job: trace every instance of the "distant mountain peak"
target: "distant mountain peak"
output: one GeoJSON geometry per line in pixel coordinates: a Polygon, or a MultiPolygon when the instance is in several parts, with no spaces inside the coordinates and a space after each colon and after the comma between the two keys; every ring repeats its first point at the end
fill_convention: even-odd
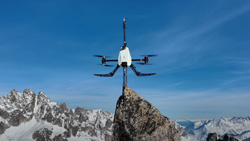
{"type": "Polygon", "coordinates": [[[80,140],[103,140],[111,138],[112,132],[112,127],[113,115],[105,111],[101,110],[88,110],[83,108],[77,107],[76,109],[72,109],[67,107],[66,103],[58,104],[52,101],[43,92],[39,92],[37,96],[33,91],[29,89],[25,89],[22,94],[13,89],[7,96],[0,97],[0,140],[7,140],[11,139],[16,140],[41,140],[45,138],[44,134],[45,132],[48,136],[46,138],[52,140],[58,139],[59,140],[65,140],[69,139],[80,140]]]}
{"type": "Polygon", "coordinates": [[[211,133],[216,133],[220,135],[223,135],[228,134],[231,136],[241,140],[245,140],[250,139],[250,117],[234,117],[232,118],[217,118],[209,120],[197,120],[189,121],[191,120],[177,122],[180,124],[184,126],[186,131],[193,140],[205,140],[208,134],[211,133]]]}
{"type": "Polygon", "coordinates": [[[34,95],[35,93],[30,89],[26,89],[23,91],[23,95],[24,94],[34,95]]]}
{"type": "Polygon", "coordinates": [[[44,92],[40,91],[38,94],[38,95],[42,95],[46,97],[47,97],[44,92]]]}

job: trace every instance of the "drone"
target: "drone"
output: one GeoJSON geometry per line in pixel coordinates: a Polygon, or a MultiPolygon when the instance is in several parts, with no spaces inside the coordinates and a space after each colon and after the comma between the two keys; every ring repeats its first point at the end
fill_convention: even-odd
{"type": "Polygon", "coordinates": [[[127,87],[127,68],[130,67],[137,76],[150,76],[158,74],[156,73],[142,73],[136,70],[136,68],[133,64],[132,62],[139,62],[139,64],[143,65],[147,65],[149,61],[149,57],[154,57],[158,55],[144,55],[144,58],[142,59],[132,59],[131,55],[130,54],[129,48],[127,47],[126,38],[126,18],[124,18],[123,21],[124,40],[124,44],[121,48],[119,54],[118,59],[105,59],[109,57],[101,55],[94,55],[95,57],[99,57],[103,59],[101,61],[103,66],[111,67],[110,66],[112,65],[107,65],[106,62],[118,62],[117,65],[113,71],[107,74],[94,74],[94,76],[105,77],[112,77],[120,67],[123,67],[123,88],[127,87]]]}

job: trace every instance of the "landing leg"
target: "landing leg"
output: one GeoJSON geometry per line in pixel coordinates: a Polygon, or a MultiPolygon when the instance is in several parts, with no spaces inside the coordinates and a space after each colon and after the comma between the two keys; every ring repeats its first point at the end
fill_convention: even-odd
{"type": "Polygon", "coordinates": [[[124,90],[126,86],[127,88],[127,67],[123,67],[123,90],[124,90]]]}

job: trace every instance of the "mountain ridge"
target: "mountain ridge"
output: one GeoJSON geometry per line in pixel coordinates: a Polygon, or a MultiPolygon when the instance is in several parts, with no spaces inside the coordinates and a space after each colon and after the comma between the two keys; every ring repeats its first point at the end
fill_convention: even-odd
{"type": "Polygon", "coordinates": [[[90,140],[110,140],[112,133],[112,127],[113,115],[103,110],[89,110],[82,108],[78,107],[75,109],[68,108],[65,103],[59,104],[52,101],[42,92],[39,92],[37,96],[33,91],[29,89],[25,89],[22,94],[13,89],[7,96],[0,97],[0,140],[15,140],[22,139],[22,137],[12,134],[15,131],[23,132],[23,135],[28,135],[29,138],[25,138],[25,140],[38,140],[44,138],[56,140],[75,140],[79,139],[90,140]],[[29,128],[35,131],[34,132],[28,133],[24,133],[28,127],[29,128]],[[46,137],[43,135],[44,133],[50,135],[46,137]],[[23,127],[23,130],[18,129],[23,127]]]}
{"type": "MultiPolygon", "coordinates": [[[[103,110],[91,110],[79,107],[72,109],[67,107],[66,103],[59,104],[53,101],[42,92],[35,94],[31,89],[25,89],[22,94],[14,89],[8,95],[0,97],[0,140],[7,140],[11,141],[18,140],[53,140],[57,141],[94,140],[105,140],[109,141],[112,140],[113,130],[113,123],[114,115],[103,110]]],[[[244,117],[223,118],[203,120],[188,120],[176,121],[180,124],[175,124],[175,127],[181,135],[181,141],[202,140],[206,140],[207,135],[210,133],[216,133],[219,135],[223,135],[227,133],[231,136],[235,137],[241,140],[247,141],[250,140],[250,116],[244,117]]],[[[139,108],[143,114],[144,109],[139,108]]],[[[138,105],[140,103],[140,99],[138,105]]],[[[136,109],[136,102],[135,107],[136,109]]]]}
{"type": "Polygon", "coordinates": [[[176,122],[185,127],[185,130],[193,140],[205,140],[208,134],[211,133],[216,133],[220,135],[228,134],[231,136],[241,140],[250,140],[250,116],[246,117],[242,117],[222,118],[218,118],[206,120],[188,120],[178,121],[176,122]]]}

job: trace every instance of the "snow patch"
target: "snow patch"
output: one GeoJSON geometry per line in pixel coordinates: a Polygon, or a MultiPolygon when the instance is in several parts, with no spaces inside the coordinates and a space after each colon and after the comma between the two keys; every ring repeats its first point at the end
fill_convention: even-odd
{"type": "Polygon", "coordinates": [[[41,130],[39,129],[45,128],[52,129],[53,131],[54,136],[55,136],[64,132],[65,131],[67,131],[62,127],[58,127],[60,126],[53,125],[50,123],[42,121],[38,122],[37,121],[34,117],[28,122],[26,122],[21,124],[17,127],[13,127],[13,126],[9,128],[0,136],[0,140],[5,141],[33,141],[32,136],[32,134],[37,130],[41,130]]]}

